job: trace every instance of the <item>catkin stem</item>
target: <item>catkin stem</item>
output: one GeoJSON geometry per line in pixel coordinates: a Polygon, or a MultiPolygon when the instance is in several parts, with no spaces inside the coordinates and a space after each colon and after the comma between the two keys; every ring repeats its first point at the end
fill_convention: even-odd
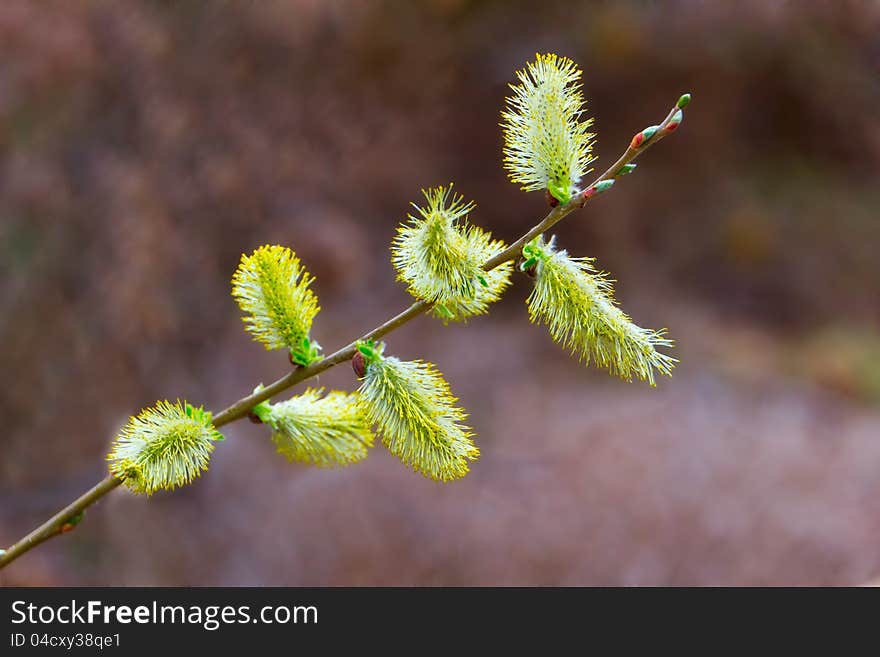
{"type": "MultiPolygon", "coordinates": [[[[240,399],[227,408],[213,416],[213,425],[218,428],[248,415],[254,406],[299,383],[318,375],[336,365],[351,359],[356,350],[356,340],[333,353],[306,367],[299,367],[266,387],[240,399]]],[[[122,480],[110,475],[13,545],[0,555],[0,569],[43,542],[62,533],[65,525],[73,518],[121,484],[122,480]]],[[[574,210],[582,208],[589,199],[577,193],[567,204],[558,206],[551,210],[545,218],[504,250],[484,263],[483,269],[489,271],[520,256],[523,246],[555,225],[574,210]]],[[[670,133],[667,129],[678,109],[677,104],[670,111],[653,136],[636,148],[628,147],[616,162],[584,189],[592,187],[603,181],[616,179],[620,169],[670,133]]],[[[394,317],[362,336],[359,340],[378,339],[431,309],[432,302],[418,301],[394,317]]]]}

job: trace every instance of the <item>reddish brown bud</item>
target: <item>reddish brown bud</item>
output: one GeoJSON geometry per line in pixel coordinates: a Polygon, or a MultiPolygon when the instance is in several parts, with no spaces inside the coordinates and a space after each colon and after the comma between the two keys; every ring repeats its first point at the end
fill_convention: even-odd
{"type": "Polygon", "coordinates": [[[362,379],[366,374],[366,361],[364,355],[360,351],[356,351],[351,360],[352,368],[358,379],[362,379]]]}
{"type": "Polygon", "coordinates": [[[553,196],[549,189],[545,189],[544,194],[545,192],[545,197],[547,204],[552,208],[556,208],[559,204],[559,200],[553,196]]]}
{"type": "Polygon", "coordinates": [[[262,424],[262,420],[260,418],[254,411],[250,411],[247,416],[250,421],[251,422],[255,424],[262,424]]]}

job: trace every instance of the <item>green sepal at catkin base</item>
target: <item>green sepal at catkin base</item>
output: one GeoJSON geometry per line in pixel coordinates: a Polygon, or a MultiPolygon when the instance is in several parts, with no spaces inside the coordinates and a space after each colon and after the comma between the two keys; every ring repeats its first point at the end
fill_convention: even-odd
{"type": "Polygon", "coordinates": [[[547,191],[560,203],[564,205],[568,203],[571,199],[572,183],[567,181],[565,183],[558,180],[547,180],[547,191]]]}
{"type": "Polygon", "coordinates": [[[210,413],[201,408],[179,401],[175,403],[160,401],[154,407],[145,409],[138,415],[130,419],[113,441],[108,457],[110,473],[123,480],[125,485],[135,493],[150,494],[158,490],[170,490],[189,484],[206,469],[216,441],[223,440],[223,435],[212,426],[210,413]]]}
{"type": "Polygon", "coordinates": [[[520,184],[525,191],[547,190],[559,203],[566,204],[571,200],[573,187],[590,171],[589,165],[595,158],[591,155],[595,134],[588,131],[593,119],[580,120],[586,107],[581,83],[582,71],[569,59],[552,54],[539,55],[517,72],[518,84],[510,85],[513,95],[506,98],[506,107],[501,116],[504,140],[503,163],[512,182],[520,184]]]}
{"type": "Polygon", "coordinates": [[[535,286],[527,300],[531,322],[546,324],[554,340],[568,349],[586,363],[592,362],[628,382],[636,377],[655,386],[655,372],[669,376],[677,360],[658,351],[658,347],[672,347],[672,341],[664,337],[665,330],[655,331],[639,327],[615,304],[611,282],[606,275],[596,270],[590,259],[572,258],[563,250],[556,250],[552,241],[546,244],[541,237],[523,247],[523,260],[536,268],[535,286]]]}
{"type": "Polygon", "coordinates": [[[446,381],[432,364],[421,361],[403,361],[391,356],[384,356],[384,345],[371,342],[358,344],[358,351],[363,358],[363,375],[358,397],[364,412],[376,427],[384,445],[405,464],[429,478],[445,482],[463,477],[469,470],[469,462],[479,458],[479,451],[472,439],[473,434],[465,424],[466,413],[458,407],[446,381]]]}
{"type": "Polygon", "coordinates": [[[357,401],[357,395],[334,390],[325,396],[322,389],[307,389],[304,393],[277,404],[263,402],[253,409],[253,413],[272,430],[272,440],[278,452],[291,461],[322,467],[345,466],[361,461],[368,455],[368,449],[373,446],[373,437],[369,422],[357,401]]]}
{"type": "Polygon", "coordinates": [[[232,294],[244,314],[243,319],[247,331],[268,350],[286,349],[290,351],[292,362],[305,366],[318,359],[319,345],[309,337],[313,319],[320,310],[317,299],[309,287],[314,280],[304,269],[295,253],[286,247],[265,245],[255,250],[250,256],[242,255],[241,262],[232,279],[232,294]]]}
{"type": "Polygon", "coordinates": [[[451,185],[421,191],[427,200],[423,207],[412,203],[418,214],[408,216],[408,221],[400,226],[391,247],[392,263],[397,271],[399,280],[407,284],[409,293],[417,299],[434,303],[433,314],[443,320],[460,321],[468,317],[486,313],[490,304],[499,299],[510,283],[511,265],[507,262],[489,272],[483,270],[482,264],[507,247],[502,241],[492,239],[489,233],[467,222],[467,215],[476,206],[453,192],[451,185]]]}

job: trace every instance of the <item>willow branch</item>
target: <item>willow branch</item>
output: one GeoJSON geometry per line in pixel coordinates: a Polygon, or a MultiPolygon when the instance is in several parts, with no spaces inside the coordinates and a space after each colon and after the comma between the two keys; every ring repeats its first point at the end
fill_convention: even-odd
{"type": "MultiPolygon", "coordinates": [[[[289,388],[316,376],[340,363],[351,360],[356,350],[357,342],[380,338],[430,310],[434,303],[426,301],[417,301],[403,311],[339,350],[306,367],[298,367],[271,384],[242,398],[213,416],[213,425],[217,428],[247,416],[256,405],[271,398],[289,388]]],[[[520,257],[523,246],[555,225],[570,213],[585,206],[594,196],[590,193],[600,182],[620,178],[622,168],[634,160],[643,152],[670,134],[674,127],[669,128],[680,105],[676,103],[653,135],[637,146],[631,144],[614,164],[582,191],[574,195],[568,203],[553,208],[546,217],[508,247],[484,263],[483,269],[489,271],[506,262],[520,257]]],[[[60,511],[0,555],[0,569],[43,542],[73,528],[71,520],[78,517],[90,506],[121,484],[122,480],[111,475],[107,477],[72,503],[60,511]]]]}
{"type": "MultiPolygon", "coordinates": [[[[551,210],[545,218],[504,250],[486,262],[484,266],[485,271],[491,270],[505,262],[517,258],[521,254],[523,246],[551,228],[569,214],[576,210],[584,207],[586,203],[594,197],[582,193],[574,195],[567,204],[559,205],[551,210]]],[[[669,127],[679,108],[677,103],[670,111],[653,136],[644,142],[636,148],[631,144],[614,164],[585,188],[586,191],[595,188],[599,183],[609,180],[615,180],[621,176],[621,169],[634,160],[642,153],[671,133],[669,127]]]]}
{"type": "Polygon", "coordinates": [[[109,475],[73,502],[61,510],[44,523],[14,544],[0,555],[0,568],[4,567],[23,554],[27,552],[49,539],[66,532],[76,525],[70,521],[79,516],[86,509],[114,489],[123,483],[121,479],[109,475]]]}

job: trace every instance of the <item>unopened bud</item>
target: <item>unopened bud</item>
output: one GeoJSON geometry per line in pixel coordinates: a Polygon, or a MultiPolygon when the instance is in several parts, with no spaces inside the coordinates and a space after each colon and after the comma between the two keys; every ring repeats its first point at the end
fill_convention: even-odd
{"type": "Polygon", "coordinates": [[[73,530],[82,520],[86,512],[82,511],[67,520],[63,523],[60,529],[61,533],[66,533],[73,530]]]}
{"type": "Polygon", "coordinates": [[[583,199],[588,199],[604,192],[614,185],[615,181],[614,179],[608,179],[599,182],[586,189],[582,194],[583,199]]]}
{"type": "Polygon", "coordinates": [[[647,128],[634,136],[629,147],[636,150],[641,147],[653,137],[659,128],[659,126],[655,125],[647,128]]]}
{"type": "Polygon", "coordinates": [[[675,113],[670,121],[666,126],[665,130],[668,132],[674,131],[681,123],[683,119],[683,113],[679,108],[675,113]]]}

